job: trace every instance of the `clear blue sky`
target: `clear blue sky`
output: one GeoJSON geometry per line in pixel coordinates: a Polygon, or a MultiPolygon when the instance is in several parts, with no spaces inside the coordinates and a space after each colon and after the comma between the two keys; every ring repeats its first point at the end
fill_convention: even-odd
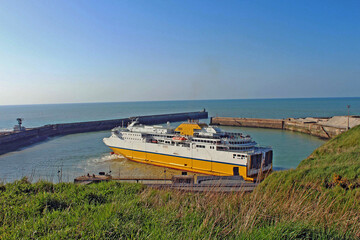
{"type": "Polygon", "coordinates": [[[19,104],[85,102],[202,99],[331,97],[360,97],[360,1],[252,1],[152,1],[148,0],[140,1],[57,1],[3,0],[0,4],[0,105],[19,104]]]}

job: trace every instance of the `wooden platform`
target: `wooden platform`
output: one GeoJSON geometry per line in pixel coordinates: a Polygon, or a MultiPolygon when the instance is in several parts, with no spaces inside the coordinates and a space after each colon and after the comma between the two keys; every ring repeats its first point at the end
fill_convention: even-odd
{"type": "Polygon", "coordinates": [[[183,175],[173,176],[171,179],[167,178],[123,178],[113,177],[109,175],[90,175],[86,176],[81,176],[74,179],[74,183],[81,184],[87,184],[96,183],[104,181],[113,181],[130,182],[134,182],[141,183],[149,187],[160,189],[173,189],[185,191],[200,192],[210,191],[211,192],[252,192],[259,183],[247,182],[240,177],[228,176],[230,177],[208,176],[199,176],[198,183],[194,180],[194,176],[181,176],[183,175]]]}

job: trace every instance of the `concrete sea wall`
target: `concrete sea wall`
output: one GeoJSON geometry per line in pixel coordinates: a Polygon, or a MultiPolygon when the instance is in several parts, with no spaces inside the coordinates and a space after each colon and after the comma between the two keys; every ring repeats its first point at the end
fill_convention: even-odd
{"type": "Polygon", "coordinates": [[[211,118],[211,120],[210,124],[216,125],[233,126],[253,127],[258,128],[266,128],[279,129],[283,129],[283,127],[284,121],[279,119],[268,119],[248,118],[241,118],[221,117],[213,117],[215,118],[211,118]]]}
{"type": "Polygon", "coordinates": [[[208,119],[208,112],[204,111],[200,112],[191,112],[143,116],[137,116],[128,118],[109,120],[96,121],[82,122],[46,125],[41,127],[29,129],[25,131],[8,133],[0,135],[0,155],[13,151],[18,149],[44,140],[50,137],[78,133],[98,131],[109,130],[115,127],[124,125],[125,126],[134,119],[138,119],[139,122],[143,124],[159,124],[169,122],[185,121],[189,119],[208,119]]]}
{"type": "Polygon", "coordinates": [[[250,127],[262,128],[279,129],[300,132],[326,139],[329,139],[333,137],[338,135],[346,130],[346,128],[341,127],[327,126],[313,122],[306,122],[291,118],[287,119],[268,119],[246,118],[242,118],[220,117],[211,118],[210,124],[217,125],[229,126],[250,127]]]}

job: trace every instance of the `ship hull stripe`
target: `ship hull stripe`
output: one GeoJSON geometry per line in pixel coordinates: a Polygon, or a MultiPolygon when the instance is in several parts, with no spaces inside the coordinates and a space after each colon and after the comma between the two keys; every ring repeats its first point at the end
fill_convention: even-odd
{"type": "Polygon", "coordinates": [[[208,162],[219,163],[223,164],[234,165],[243,167],[247,167],[246,165],[240,164],[230,163],[217,161],[202,159],[186,157],[182,156],[167,154],[153,152],[147,151],[138,150],[126,148],[122,148],[113,146],[108,146],[111,148],[121,149],[126,150],[134,151],[148,153],[161,155],[175,157],[180,158],[184,158],[194,160],[204,161],[208,162]]]}

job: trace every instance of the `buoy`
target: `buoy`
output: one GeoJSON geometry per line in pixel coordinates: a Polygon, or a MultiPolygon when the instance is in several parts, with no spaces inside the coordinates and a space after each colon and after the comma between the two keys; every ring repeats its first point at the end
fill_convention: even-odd
{"type": "Polygon", "coordinates": [[[110,152],[110,155],[116,154],[114,152],[110,152]]]}

